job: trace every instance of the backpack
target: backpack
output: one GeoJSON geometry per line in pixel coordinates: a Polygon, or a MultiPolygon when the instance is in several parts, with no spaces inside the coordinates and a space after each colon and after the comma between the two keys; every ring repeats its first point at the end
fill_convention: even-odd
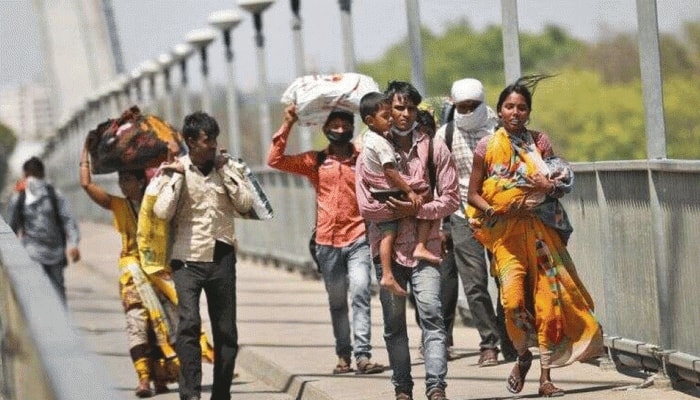
{"type": "MultiPolygon", "coordinates": [[[[15,234],[24,226],[24,214],[23,210],[26,200],[26,194],[25,190],[20,190],[14,213],[10,220],[10,225],[15,234]]],[[[66,235],[63,226],[63,222],[59,212],[58,202],[55,190],[51,184],[47,184],[48,195],[54,212],[54,218],[59,229],[63,245],[65,246],[66,242],[66,235]]]]}

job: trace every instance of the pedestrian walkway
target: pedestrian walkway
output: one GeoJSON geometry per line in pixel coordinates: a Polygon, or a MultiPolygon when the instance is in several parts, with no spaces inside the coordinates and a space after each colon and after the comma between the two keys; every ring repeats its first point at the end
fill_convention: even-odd
{"type": "MultiPolygon", "coordinates": [[[[336,361],[326,295],[321,281],[305,279],[297,273],[240,259],[237,267],[238,321],[240,350],[236,370],[238,374],[231,389],[233,400],[344,400],[393,399],[393,389],[390,382],[391,371],[387,369],[384,373],[364,376],[331,374],[336,361]]],[[[101,365],[95,367],[104,370],[119,398],[133,399],[136,379],[127,350],[124,318],[119,298],[116,263],[121,240],[110,225],[83,223],[81,250],[84,259],[67,270],[68,301],[74,326],[83,339],[88,350],[96,354],[101,365]]],[[[566,391],[568,399],[666,399],[675,400],[698,398],[698,389],[690,389],[686,393],[653,387],[640,389],[644,376],[633,377],[593,365],[577,363],[569,367],[551,372],[555,382],[566,391]]],[[[447,394],[451,400],[471,399],[504,399],[515,398],[506,390],[505,381],[513,363],[502,363],[495,367],[481,368],[477,367],[479,338],[476,330],[457,323],[455,330],[455,348],[461,357],[449,363],[447,394]]],[[[419,331],[409,310],[409,330],[413,358],[414,398],[425,399],[423,381],[424,371],[418,350],[419,331]]],[[[389,365],[382,335],[382,321],[380,304],[375,296],[372,305],[372,341],[375,361],[389,365]]],[[[537,360],[522,391],[518,398],[537,398],[537,360]]],[[[203,399],[208,399],[211,382],[211,365],[203,364],[203,399]]],[[[155,396],[156,400],[178,400],[177,385],[172,383],[170,393],[155,396]]]]}

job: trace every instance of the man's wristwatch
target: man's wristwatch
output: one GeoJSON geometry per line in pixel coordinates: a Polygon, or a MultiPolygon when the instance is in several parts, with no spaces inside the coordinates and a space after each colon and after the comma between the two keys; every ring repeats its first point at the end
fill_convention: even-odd
{"type": "Polygon", "coordinates": [[[488,217],[492,217],[495,213],[495,209],[491,206],[489,206],[485,211],[484,209],[484,214],[488,217]]]}

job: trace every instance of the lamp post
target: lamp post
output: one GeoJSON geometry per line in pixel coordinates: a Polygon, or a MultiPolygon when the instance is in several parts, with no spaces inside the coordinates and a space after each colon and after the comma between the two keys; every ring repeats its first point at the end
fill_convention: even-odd
{"type": "Polygon", "coordinates": [[[174,113],[172,93],[172,88],[170,80],[170,70],[174,62],[172,55],[168,53],[164,53],[158,56],[157,61],[160,66],[163,73],[164,106],[164,115],[167,121],[172,124],[175,117],[174,113]]]}
{"type": "Polygon", "coordinates": [[[426,86],[422,47],[422,41],[420,29],[420,20],[418,0],[406,0],[406,4],[408,27],[408,34],[411,53],[411,63],[412,67],[411,71],[412,79],[414,85],[420,93],[426,95],[426,86]]]}
{"type": "Polygon", "coordinates": [[[121,110],[127,106],[129,102],[128,93],[129,95],[128,88],[128,77],[124,74],[119,74],[116,79],[115,84],[118,91],[114,94],[116,101],[117,109],[121,110]]]}
{"type": "Polygon", "coordinates": [[[293,33],[295,54],[295,69],[297,77],[305,76],[305,68],[304,55],[302,31],[302,21],[300,15],[300,0],[291,0],[290,3],[293,15],[291,27],[293,33]]]}
{"type": "Polygon", "coordinates": [[[200,51],[201,64],[202,82],[201,105],[201,110],[212,114],[209,83],[208,78],[207,47],[215,38],[215,32],[209,28],[201,28],[189,32],[186,37],[186,40],[191,46],[200,51]]]}
{"type": "Polygon", "coordinates": [[[148,88],[147,95],[144,108],[153,110],[155,107],[156,94],[155,83],[155,77],[159,70],[159,65],[155,61],[151,60],[145,60],[140,66],[144,77],[147,81],[148,88]]]}
{"type": "MultiPolygon", "coordinates": [[[[300,15],[300,0],[291,0],[290,4],[293,15],[291,26],[294,40],[296,76],[299,77],[306,75],[305,67],[302,30],[302,21],[300,15]]],[[[312,147],[311,136],[311,129],[308,127],[299,127],[300,139],[298,146],[300,151],[309,149],[312,147]]]]}
{"type": "Polygon", "coordinates": [[[264,41],[262,21],[262,12],[272,4],[275,0],[240,0],[239,6],[252,14],[254,19],[254,25],[256,32],[255,41],[256,39],[258,66],[258,95],[259,109],[260,131],[260,164],[263,164],[264,157],[263,153],[268,141],[268,137],[271,133],[271,125],[269,113],[269,106],[267,102],[267,88],[266,67],[264,49],[264,41]]]}
{"type": "Polygon", "coordinates": [[[354,47],[354,39],[352,30],[351,7],[352,0],[339,0],[339,4],[341,13],[341,28],[343,41],[344,57],[344,64],[345,72],[355,72],[357,68],[356,63],[354,47]]]}
{"type": "Polygon", "coordinates": [[[179,63],[180,67],[181,80],[180,91],[181,112],[180,119],[184,119],[184,117],[190,113],[190,105],[188,88],[187,67],[187,59],[193,54],[194,50],[191,46],[185,43],[180,43],[173,48],[172,51],[173,58],[175,62],[179,63]]]}
{"type": "Polygon", "coordinates": [[[142,72],[140,68],[136,68],[130,72],[130,77],[131,85],[134,87],[136,96],[135,103],[139,103],[143,100],[142,87],[141,82],[142,72]]]}
{"type": "Polygon", "coordinates": [[[234,10],[221,10],[211,14],[208,23],[222,31],[224,41],[227,72],[227,104],[228,108],[227,115],[228,119],[229,145],[229,153],[233,155],[242,153],[241,137],[239,117],[238,102],[235,81],[234,56],[232,46],[231,31],[239,25],[242,19],[238,12],[234,10]]]}

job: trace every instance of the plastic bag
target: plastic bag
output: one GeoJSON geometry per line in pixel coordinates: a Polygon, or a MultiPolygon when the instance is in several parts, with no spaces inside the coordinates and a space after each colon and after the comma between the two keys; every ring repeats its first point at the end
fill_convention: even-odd
{"type": "Polygon", "coordinates": [[[253,194],[253,203],[251,208],[247,213],[243,214],[237,213],[236,217],[244,219],[263,220],[271,219],[273,216],[273,209],[262,187],[246,163],[241,159],[237,159],[229,156],[233,163],[234,167],[243,177],[246,183],[253,194]]]}
{"type": "Polygon", "coordinates": [[[167,123],[155,116],[142,114],[138,106],[133,106],[122,114],[118,119],[111,119],[98,125],[88,136],[88,148],[91,159],[92,174],[104,174],[124,170],[142,169],[156,167],[166,160],[169,151],[177,155],[184,144],[180,133],[167,123]]]}
{"type": "Polygon", "coordinates": [[[374,79],[366,75],[355,73],[342,73],[329,75],[309,75],[295,79],[282,95],[281,102],[285,104],[295,104],[300,126],[319,126],[323,125],[332,111],[339,110],[355,113],[359,112],[359,104],[362,97],[367,93],[380,90],[374,79]]]}

